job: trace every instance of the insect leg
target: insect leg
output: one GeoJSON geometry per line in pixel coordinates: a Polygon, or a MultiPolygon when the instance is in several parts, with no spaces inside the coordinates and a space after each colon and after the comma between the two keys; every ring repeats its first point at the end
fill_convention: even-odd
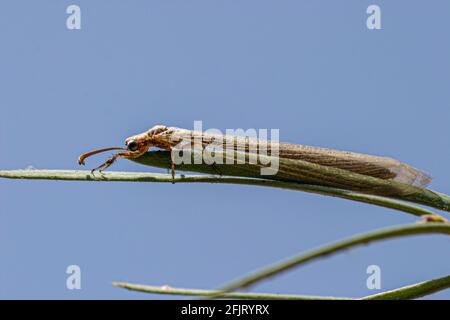
{"type": "Polygon", "coordinates": [[[115,162],[116,158],[114,157],[112,157],[99,166],[91,170],[91,174],[92,174],[96,171],[99,171],[100,173],[105,169],[109,167],[109,166],[115,162]]]}
{"type": "Polygon", "coordinates": [[[110,166],[120,157],[125,157],[130,156],[130,153],[128,152],[122,152],[115,154],[110,158],[104,162],[104,163],[97,167],[91,170],[91,173],[98,170],[101,173],[110,166]]]}
{"type": "Polygon", "coordinates": [[[222,177],[222,173],[216,165],[214,162],[211,166],[216,173],[217,174],[222,177]]]}
{"type": "Polygon", "coordinates": [[[170,158],[170,162],[172,163],[170,163],[172,178],[172,184],[176,183],[175,182],[175,164],[173,158],[172,148],[170,147],[169,146],[170,158]]]}
{"type": "Polygon", "coordinates": [[[176,183],[175,182],[175,178],[174,180],[175,176],[175,166],[173,161],[172,160],[171,166],[172,180],[172,184],[176,183]]]}

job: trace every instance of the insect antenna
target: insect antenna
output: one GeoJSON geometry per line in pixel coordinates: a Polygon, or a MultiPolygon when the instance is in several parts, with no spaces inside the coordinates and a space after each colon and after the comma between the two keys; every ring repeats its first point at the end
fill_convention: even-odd
{"type": "Polygon", "coordinates": [[[94,150],[83,154],[79,156],[78,161],[79,165],[84,165],[85,163],[85,159],[91,156],[96,154],[101,153],[108,151],[115,150],[127,150],[126,148],[116,147],[108,147],[110,148],[106,148],[94,150]]]}

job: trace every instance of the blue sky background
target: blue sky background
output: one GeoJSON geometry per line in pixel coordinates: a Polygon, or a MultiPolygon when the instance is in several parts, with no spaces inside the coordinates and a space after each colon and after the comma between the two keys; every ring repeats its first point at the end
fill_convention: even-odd
{"type": "MultiPolygon", "coordinates": [[[[203,120],[205,128],[280,128],[280,140],[394,157],[430,172],[434,178],[431,188],[449,193],[450,46],[449,31],[450,2],[446,1],[210,1],[2,1],[0,16],[0,168],[78,169],[77,155],[93,148],[122,144],[125,138],[159,124],[191,128],[194,120],[203,120]],[[371,3],[381,5],[383,30],[366,29],[366,9],[371,3]],[[75,3],[82,8],[82,30],[66,29],[66,6],[75,3]]],[[[103,183],[0,180],[0,298],[74,299],[107,298],[171,298],[132,292],[110,286],[115,281],[211,289],[264,265],[314,247],[358,233],[415,221],[413,217],[390,210],[311,194],[254,187],[222,185],[103,183]],[[77,263],[82,271],[82,290],[66,290],[66,266],[77,263]]],[[[421,236],[379,243],[349,251],[302,267],[256,286],[252,291],[359,297],[380,291],[366,289],[366,266],[374,264],[381,266],[383,291],[450,274],[449,237],[421,236]]],[[[123,160],[114,165],[113,170],[159,171],[123,160]]],[[[100,164],[107,154],[88,160],[89,168],[100,164]]],[[[448,290],[430,297],[450,299],[448,290]]]]}

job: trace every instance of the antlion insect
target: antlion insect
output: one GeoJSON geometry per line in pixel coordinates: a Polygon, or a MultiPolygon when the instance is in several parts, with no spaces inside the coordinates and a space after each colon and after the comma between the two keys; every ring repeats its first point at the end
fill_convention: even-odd
{"type": "MultiPolygon", "coordinates": [[[[243,152],[248,156],[269,145],[269,152],[276,145],[280,162],[280,172],[276,177],[264,176],[269,179],[284,179],[307,183],[329,186],[375,194],[407,193],[424,187],[432,180],[429,175],[411,166],[391,158],[356,153],[302,145],[267,141],[262,145],[261,141],[242,137],[222,135],[223,136],[160,125],[158,125],[143,133],[129,137],[125,141],[126,148],[114,147],[95,150],[81,155],[78,161],[80,165],[84,165],[87,157],[110,150],[122,150],[93,170],[103,171],[115,162],[117,158],[135,159],[146,153],[153,146],[170,152],[181,143],[185,142],[193,144],[199,140],[203,148],[221,141],[234,141],[238,143],[230,144],[235,152],[243,152]],[[244,148],[237,147],[242,145],[244,141],[244,148]],[[401,191],[397,191],[400,185],[401,191]]],[[[175,164],[171,157],[172,178],[175,173],[175,164]]],[[[223,142],[222,146],[225,151],[230,145],[223,142]]],[[[256,164],[248,170],[263,166],[256,164]]]]}

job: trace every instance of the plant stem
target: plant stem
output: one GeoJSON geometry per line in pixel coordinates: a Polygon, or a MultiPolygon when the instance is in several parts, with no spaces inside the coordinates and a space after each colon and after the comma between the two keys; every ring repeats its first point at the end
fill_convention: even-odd
{"type": "MultiPolygon", "coordinates": [[[[204,296],[206,297],[218,293],[218,291],[212,290],[193,289],[181,288],[175,288],[167,286],[154,286],[137,284],[118,282],[114,282],[113,285],[119,287],[134,291],[149,293],[175,295],[198,296],[204,296]]],[[[234,293],[229,293],[222,296],[224,298],[247,299],[281,300],[353,300],[350,298],[327,297],[317,296],[290,295],[286,294],[258,293],[232,292],[234,293]]]]}
{"type": "Polygon", "coordinates": [[[357,246],[386,239],[402,237],[413,235],[432,234],[443,234],[450,235],[450,224],[444,223],[416,223],[390,228],[382,229],[354,236],[347,239],[317,248],[306,253],[294,256],[285,260],[263,268],[259,271],[254,272],[240,279],[231,282],[223,287],[217,297],[221,296],[221,293],[227,293],[233,291],[244,288],[293,268],[320,258],[357,246]]]}
{"type": "MultiPolygon", "coordinates": [[[[364,297],[357,300],[400,300],[416,299],[450,288],[450,275],[443,277],[418,283],[392,290],[364,297]]],[[[120,282],[114,282],[112,285],[134,291],[159,294],[195,296],[199,296],[208,297],[220,295],[220,290],[203,290],[197,289],[175,288],[167,286],[156,286],[136,284],[120,282]]],[[[353,298],[349,298],[322,296],[292,295],[285,294],[257,293],[229,292],[222,295],[221,298],[249,299],[290,300],[356,300],[353,298]]]]}
{"type": "MultiPolygon", "coordinates": [[[[127,284],[116,284],[129,289],[152,292],[156,290],[166,290],[158,293],[181,294],[187,294],[195,292],[195,295],[201,295],[211,297],[220,297],[256,299],[278,299],[350,299],[345,298],[281,295],[250,293],[231,293],[231,291],[248,286],[284,271],[321,257],[335,253],[355,246],[385,239],[413,235],[437,233],[450,234],[450,223],[424,223],[422,224],[414,224],[380,230],[355,236],[345,240],[328,245],[270,266],[248,276],[231,283],[220,290],[204,290],[178,289],[169,290],[158,287],[127,284]]],[[[274,180],[259,179],[247,177],[212,176],[198,175],[177,175],[174,181],[178,183],[220,183],[263,186],[302,191],[343,198],[390,208],[418,216],[434,214],[432,212],[422,208],[384,197],[370,195],[329,187],[274,180]]],[[[92,181],[157,182],[169,183],[173,182],[171,175],[167,174],[149,173],[113,172],[92,174],[88,171],[64,170],[0,170],[0,177],[14,179],[43,179],[47,180],[92,181]]],[[[420,297],[450,287],[450,276],[433,280],[363,298],[364,299],[404,299],[420,297]]],[[[448,195],[433,192],[442,199],[450,199],[448,195]]]]}
{"type": "Polygon", "coordinates": [[[445,289],[450,288],[450,275],[444,277],[422,282],[408,286],[372,295],[362,298],[364,300],[399,300],[414,299],[429,295],[434,293],[445,289]]]}
{"type": "Polygon", "coordinates": [[[392,199],[384,197],[365,194],[329,187],[314,185],[300,184],[300,183],[242,177],[218,176],[192,175],[176,175],[174,181],[170,174],[131,172],[117,172],[111,171],[103,173],[96,172],[92,175],[90,171],[82,170],[0,170],[0,178],[19,179],[57,180],[78,181],[94,181],[109,182],[113,181],[128,182],[149,182],[170,183],[173,181],[177,183],[217,183],[247,185],[270,187],[301,191],[346,199],[375,205],[388,208],[418,216],[429,215],[436,215],[435,213],[422,207],[416,206],[392,199]]]}

